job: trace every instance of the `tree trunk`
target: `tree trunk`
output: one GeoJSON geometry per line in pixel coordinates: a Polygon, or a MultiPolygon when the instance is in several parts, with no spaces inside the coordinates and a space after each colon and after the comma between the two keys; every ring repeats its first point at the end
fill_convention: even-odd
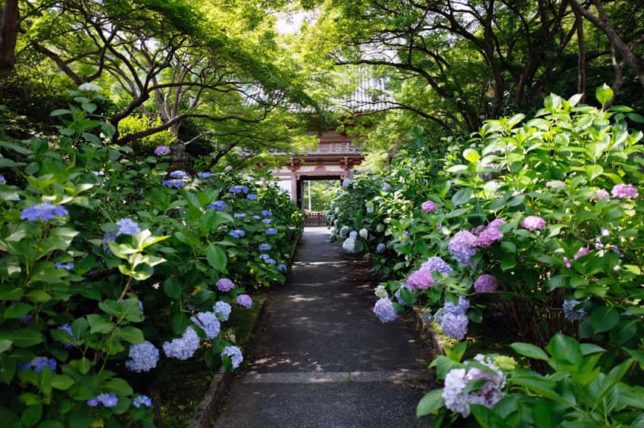
{"type": "Polygon", "coordinates": [[[0,0],[0,77],[6,76],[13,70],[16,61],[15,50],[18,33],[18,19],[19,13],[18,0],[0,0]]]}

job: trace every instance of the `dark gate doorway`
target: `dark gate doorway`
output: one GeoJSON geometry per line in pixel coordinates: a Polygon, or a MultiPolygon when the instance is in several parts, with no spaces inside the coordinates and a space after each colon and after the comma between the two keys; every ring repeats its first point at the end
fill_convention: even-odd
{"type": "Polygon", "coordinates": [[[328,208],[330,202],[341,189],[341,176],[303,176],[298,180],[297,193],[297,205],[306,213],[305,225],[310,227],[323,226],[326,224],[325,212],[328,208]]]}

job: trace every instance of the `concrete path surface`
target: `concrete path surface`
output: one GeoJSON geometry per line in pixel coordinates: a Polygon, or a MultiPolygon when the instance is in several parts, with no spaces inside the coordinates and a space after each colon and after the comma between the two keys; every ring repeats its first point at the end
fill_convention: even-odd
{"type": "Polygon", "coordinates": [[[338,247],[329,243],[327,228],[307,228],[296,257],[296,261],[286,285],[271,291],[253,355],[249,356],[249,370],[234,381],[230,394],[215,425],[222,428],[233,428],[386,427],[427,427],[427,421],[419,422],[414,418],[416,404],[428,387],[428,372],[424,369],[429,355],[415,340],[413,332],[400,320],[383,326],[370,310],[377,298],[372,294],[375,284],[365,263],[346,257],[338,247]]]}

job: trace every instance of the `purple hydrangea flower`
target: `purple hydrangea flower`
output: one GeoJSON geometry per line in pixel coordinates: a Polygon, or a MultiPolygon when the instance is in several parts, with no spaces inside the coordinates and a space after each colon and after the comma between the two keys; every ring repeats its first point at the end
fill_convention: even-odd
{"type": "Polygon", "coordinates": [[[477,293],[484,293],[496,291],[497,287],[498,287],[498,283],[497,279],[493,276],[488,274],[480,275],[474,283],[474,288],[477,293]]]}
{"type": "Polygon", "coordinates": [[[256,200],[257,198],[257,194],[252,194],[250,193],[246,195],[247,199],[252,200],[256,200]]]}
{"type": "Polygon", "coordinates": [[[607,190],[602,189],[598,189],[593,196],[593,199],[600,200],[606,200],[610,199],[610,195],[607,190]]]}
{"type": "Polygon", "coordinates": [[[191,321],[205,333],[208,339],[213,339],[219,335],[221,328],[219,320],[214,312],[198,312],[195,316],[191,317],[191,321]]]}
{"type": "Polygon", "coordinates": [[[124,364],[128,369],[135,372],[148,372],[156,367],[159,359],[159,351],[153,344],[148,341],[141,342],[143,343],[131,345],[129,351],[129,360],[124,364]]]}
{"type": "Polygon", "coordinates": [[[268,217],[272,216],[272,212],[269,210],[262,210],[261,213],[263,216],[268,217]]]}
{"type": "Polygon", "coordinates": [[[235,239],[239,239],[245,236],[246,234],[244,230],[238,229],[233,229],[235,230],[230,231],[229,235],[233,238],[235,239]]]}
{"type": "Polygon", "coordinates": [[[198,171],[197,176],[202,179],[207,179],[213,176],[214,175],[210,172],[199,172],[198,171]]]}
{"type": "Polygon", "coordinates": [[[272,219],[268,218],[264,218],[266,219],[262,219],[262,222],[267,225],[272,223],[272,219]]]}
{"type": "Polygon", "coordinates": [[[21,220],[36,221],[40,220],[45,221],[49,221],[56,217],[63,217],[68,216],[68,212],[66,208],[60,205],[53,205],[48,201],[43,203],[34,205],[30,207],[23,209],[21,215],[21,220]]]}
{"type": "Polygon", "coordinates": [[[154,154],[159,157],[166,155],[170,153],[170,149],[169,147],[160,145],[161,146],[157,146],[154,151],[154,154]]]}
{"type": "Polygon", "coordinates": [[[425,269],[431,272],[438,272],[442,274],[449,274],[453,272],[452,267],[440,257],[435,256],[430,258],[425,262],[421,266],[421,268],[425,269]]]}
{"type": "Polygon", "coordinates": [[[492,222],[479,233],[477,243],[480,248],[485,248],[490,246],[496,242],[500,241],[504,237],[503,233],[498,230],[498,227],[505,223],[503,220],[497,219],[492,222]]]}
{"type": "Polygon", "coordinates": [[[538,216],[527,216],[522,220],[521,225],[524,228],[531,231],[539,231],[545,229],[546,223],[544,219],[538,216]]]}
{"type": "Polygon", "coordinates": [[[581,321],[587,316],[587,312],[583,309],[577,307],[581,302],[577,300],[572,299],[564,300],[562,307],[564,314],[564,318],[569,321],[581,321]]]}
{"type": "Polygon", "coordinates": [[[186,182],[182,180],[176,179],[177,180],[172,179],[174,180],[163,180],[162,183],[165,187],[170,188],[181,188],[185,186],[186,182]]]}
{"type": "Polygon", "coordinates": [[[636,187],[630,184],[616,184],[611,191],[612,196],[623,199],[626,198],[637,198],[638,194],[638,191],[636,187]]]}
{"type": "Polygon", "coordinates": [[[180,170],[176,170],[171,172],[170,172],[169,176],[174,179],[183,179],[187,177],[187,173],[184,171],[180,170]]]}
{"type": "Polygon", "coordinates": [[[271,245],[266,243],[263,243],[259,245],[259,251],[266,252],[271,250],[271,245]]]}
{"type": "Polygon", "coordinates": [[[433,281],[432,272],[426,269],[420,268],[410,274],[406,281],[407,284],[413,288],[423,290],[429,288],[433,285],[433,281]]]}
{"type": "Polygon", "coordinates": [[[97,407],[99,403],[97,399],[95,398],[90,398],[92,399],[88,399],[86,402],[89,407],[97,407]]]}
{"type": "Polygon", "coordinates": [[[235,285],[232,280],[231,280],[227,278],[221,278],[216,282],[216,286],[219,291],[223,292],[227,292],[233,289],[235,285]]]}
{"type": "Polygon", "coordinates": [[[469,321],[467,317],[466,312],[470,305],[469,300],[461,296],[460,295],[458,305],[451,302],[446,302],[443,307],[435,315],[435,320],[439,323],[444,334],[461,341],[467,333],[467,329],[469,321]]]}
{"type": "Polygon", "coordinates": [[[218,211],[222,211],[226,209],[227,205],[227,203],[221,200],[217,200],[219,201],[212,202],[212,203],[208,205],[208,209],[218,211]]]}
{"type": "Polygon", "coordinates": [[[56,261],[55,266],[56,268],[60,270],[65,270],[69,271],[73,269],[74,267],[74,263],[72,262],[65,263],[57,262],[56,261]]]}
{"type": "Polygon", "coordinates": [[[163,348],[165,355],[169,358],[173,358],[181,360],[186,360],[192,357],[199,347],[200,341],[199,337],[192,327],[187,327],[182,336],[174,339],[172,341],[163,343],[163,348]]]}
{"type": "Polygon", "coordinates": [[[273,228],[269,228],[264,232],[268,235],[276,235],[278,233],[277,229],[273,228]]]}
{"type": "Polygon", "coordinates": [[[277,269],[278,271],[283,273],[287,271],[287,266],[284,264],[279,264],[277,267],[277,269]]]}
{"type": "Polygon", "coordinates": [[[226,302],[222,301],[217,301],[213,307],[213,311],[220,321],[226,321],[229,319],[232,309],[231,305],[226,302]]]}
{"type": "Polygon", "coordinates": [[[475,235],[468,231],[460,231],[453,236],[448,245],[448,249],[452,257],[462,265],[469,265],[472,257],[477,253],[478,239],[475,235]]]}
{"type": "Polygon", "coordinates": [[[436,211],[437,207],[435,203],[433,201],[427,200],[421,204],[421,208],[424,213],[430,213],[436,211]]]}
{"type": "Polygon", "coordinates": [[[233,369],[237,369],[243,361],[243,356],[241,351],[239,347],[235,346],[226,346],[223,350],[221,354],[221,358],[227,357],[229,358],[233,369]]]}
{"type": "Polygon", "coordinates": [[[132,403],[134,407],[138,408],[145,407],[150,408],[152,405],[152,400],[146,395],[138,395],[133,399],[132,403]]]}
{"type": "Polygon", "coordinates": [[[374,313],[382,323],[387,323],[392,321],[397,318],[397,313],[391,301],[388,297],[383,297],[378,300],[375,304],[373,308],[374,313]]]}
{"type": "Polygon", "coordinates": [[[251,308],[253,304],[253,302],[252,297],[247,294],[239,294],[241,295],[237,296],[235,300],[238,305],[243,307],[247,309],[251,308]]]}

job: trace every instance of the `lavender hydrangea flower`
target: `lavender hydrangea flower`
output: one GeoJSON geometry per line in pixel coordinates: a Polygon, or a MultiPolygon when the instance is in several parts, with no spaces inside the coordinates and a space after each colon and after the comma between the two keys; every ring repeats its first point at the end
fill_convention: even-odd
{"type": "Polygon", "coordinates": [[[247,294],[240,294],[240,295],[236,297],[235,301],[238,305],[243,307],[247,309],[251,308],[253,304],[253,301],[251,297],[247,294]]]}
{"type": "Polygon", "coordinates": [[[474,283],[474,288],[477,293],[484,293],[496,291],[498,286],[498,282],[496,278],[492,275],[486,274],[482,274],[484,275],[480,275],[474,283]]]}
{"type": "Polygon", "coordinates": [[[433,285],[433,281],[432,272],[425,269],[421,268],[411,273],[407,279],[406,283],[413,288],[423,290],[429,288],[433,285]]]}
{"type": "Polygon", "coordinates": [[[272,212],[269,210],[262,210],[261,212],[262,216],[267,217],[268,217],[272,216],[272,212]]]}
{"type": "Polygon", "coordinates": [[[216,282],[216,286],[219,291],[224,292],[228,292],[233,289],[235,285],[232,280],[231,280],[227,278],[221,278],[216,282]]]}
{"type": "Polygon", "coordinates": [[[250,200],[256,200],[257,198],[257,194],[254,194],[251,193],[247,194],[246,198],[250,200]]]}
{"type": "Polygon", "coordinates": [[[478,234],[477,243],[479,247],[484,248],[488,247],[497,242],[503,239],[504,235],[498,229],[499,226],[505,223],[503,220],[497,219],[492,222],[486,227],[478,234]]]}
{"type": "Polygon", "coordinates": [[[383,297],[378,300],[375,304],[373,308],[374,313],[382,323],[387,323],[392,321],[397,318],[397,313],[391,301],[388,297],[383,297]]]}
{"type": "Polygon", "coordinates": [[[104,393],[100,394],[96,397],[95,398],[97,402],[102,404],[105,408],[110,408],[114,407],[118,405],[118,396],[114,393],[104,393]]]}
{"type": "Polygon", "coordinates": [[[245,213],[234,213],[233,216],[235,218],[244,218],[248,215],[245,213]]]}
{"type": "Polygon", "coordinates": [[[187,173],[184,171],[180,170],[176,170],[171,172],[170,172],[169,176],[174,179],[183,179],[187,177],[187,173]]]}
{"type": "Polygon", "coordinates": [[[138,408],[145,407],[150,408],[152,405],[152,400],[146,395],[138,395],[133,399],[132,403],[134,407],[138,408]]]}
{"type": "Polygon", "coordinates": [[[462,265],[469,265],[472,257],[477,253],[478,238],[475,235],[468,231],[460,231],[453,236],[448,245],[448,249],[452,257],[462,265]]]}
{"type": "Polygon", "coordinates": [[[467,333],[467,329],[469,321],[467,317],[466,312],[470,305],[469,300],[461,296],[460,295],[458,305],[451,302],[446,302],[443,307],[435,315],[435,320],[439,323],[444,334],[461,341],[467,333]]]}
{"type": "Polygon", "coordinates": [[[65,217],[69,214],[66,208],[60,205],[53,205],[48,201],[43,203],[34,205],[30,207],[23,209],[21,215],[21,220],[36,221],[40,220],[45,221],[49,221],[57,217],[65,217]]]}
{"type": "Polygon", "coordinates": [[[213,339],[219,335],[221,328],[220,323],[215,313],[211,312],[198,312],[195,316],[191,317],[191,321],[198,327],[203,330],[206,335],[207,339],[213,339]]]}
{"type": "Polygon", "coordinates": [[[545,229],[546,223],[544,219],[538,216],[527,216],[522,220],[521,225],[524,228],[531,231],[539,231],[545,229]]]}
{"type": "Polygon", "coordinates": [[[222,301],[217,301],[213,307],[213,311],[219,320],[224,322],[228,320],[232,311],[231,305],[226,302],[222,301]]]}
{"type": "Polygon", "coordinates": [[[638,191],[636,187],[630,184],[616,184],[611,191],[612,196],[619,198],[637,198],[638,194],[638,191]]]}
{"type": "Polygon", "coordinates": [[[69,271],[73,269],[74,267],[74,263],[72,262],[64,263],[60,262],[56,262],[55,265],[56,268],[60,270],[65,270],[69,271]]]}
{"type": "Polygon", "coordinates": [[[199,337],[192,327],[187,327],[183,334],[180,338],[176,338],[169,342],[163,342],[163,348],[165,355],[169,358],[173,358],[181,360],[185,360],[191,358],[199,347],[200,341],[199,337]]]}
{"type": "Polygon", "coordinates": [[[431,272],[437,272],[443,274],[449,274],[453,272],[452,267],[440,257],[435,256],[430,258],[425,262],[421,266],[422,269],[425,269],[431,272]]]}
{"type": "Polygon", "coordinates": [[[265,231],[266,235],[276,235],[278,233],[277,229],[273,228],[269,228],[265,231]]]}
{"type": "Polygon", "coordinates": [[[582,302],[573,299],[564,300],[562,307],[564,314],[564,318],[569,321],[573,322],[574,321],[581,321],[587,316],[587,312],[583,309],[576,307],[582,303],[582,302]]]}
{"type": "Polygon", "coordinates": [[[596,190],[593,196],[593,199],[598,200],[606,200],[610,199],[610,195],[607,190],[601,189],[597,189],[599,190],[596,190]]]}
{"type": "Polygon", "coordinates": [[[264,218],[263,220],[262,218],[262,223],[266,224],[267,225],[272,223],[272,219],[268,218],[264,218]]]}
{"type": "Polygon", "coordinates": [[[170,148],[166,146],[160,145],[161,146],[157,146],[154,151],[154,154],[159,157],[166,155],[170,153],[170,148]]]}
{"type": "Polygon", "coordinates": [[[213,202],[212,203],[208,205],[208,209],[218,211],[222,211],[226,209],[227,205],[228,204],[224,201],[220,200],[213,202]]]}
{"type": "Polygon", "coordinates": [[[141,232],[139,225],[130,218],[124,218],[117,221],[116,224],[118,227],[117,231],[117,235],[128,235],[132,236],[141,232]]]}
{"type": "Polygon", "coordinates": [[[129,360],[124,364],[130,371],[139,372],[148,372],[156,367],[159,359],[159,351],[153,344],[148,341],[141,342],[142,343],[131,345],[129,351],[129,360]]]}
{"type": "Polygon", "coordinates": [[[162,183],[165,187],[170,188],[181,188],[185,186],[186,182],[182,180],[178,179],[175,179],[171,180],[163,180],[162,183]]]}
{"type": "Polygon", "coordinates": [[[221,358],[227,357],[229,358],[233,369],[237,369],[243,361],[243,356],[241,351],[239,347],[235,346],[226,346],[223,350],[221,354],[221,358]]]}
{"type": "Polygon", "coordinates": [[[270,246],[272,245],[265,243],[263,243],[259,245],[259,251],[264,252],[270,251],[272,247],[270,246]]]}
{"type": "Polygon", "coordinates": [[[235,229],[235,230],[230,231],[229,235],[233,238],[235,239],[239,239],[245,236],[246,234],[244,230],[239,229],[235,229]]]}
{"type": "Polygon", "coordinates": [[[277,267],[277,269],[278,271],[283,273],[287,271],[287,266],[284,264],[279,264],[277,267]]]}
{"type": "Polygon", "coordinates": [[[214,175],[210,172],[198,172],[197,175],[200,179],[207,179],[213,176],[214,175]]]}
{"type": "Polygon", "coordinates": [[[459,414],[464,417],[468,417],[470,413],[470,404],[476,404],[491,408],[504,397],[502,390],[505,384],[505,375],[490,359],[479,354],[474,358],[480,363],[488,367],[488,371],[477,367],[452,369],[447,374],[445,378],[445,385],[442,396],[448,409],[459,414]],[[469,391],[467,389],[469,382],[484,381],[480,387],[469,391]]]}
{"type": "Polygon", "coordinates": [[[381,254],[385,253],[386,249],[386,245],[383,243],[379,243],[376,248],[376,252],[380,254],[381,254]]]}
{"type": "Polygon", "coordinates": [[[428,200],[421,204],[421,209],[424,213],[428,213],[435,212],[437,208],[436,204],[432,201],[428,200]]]}

